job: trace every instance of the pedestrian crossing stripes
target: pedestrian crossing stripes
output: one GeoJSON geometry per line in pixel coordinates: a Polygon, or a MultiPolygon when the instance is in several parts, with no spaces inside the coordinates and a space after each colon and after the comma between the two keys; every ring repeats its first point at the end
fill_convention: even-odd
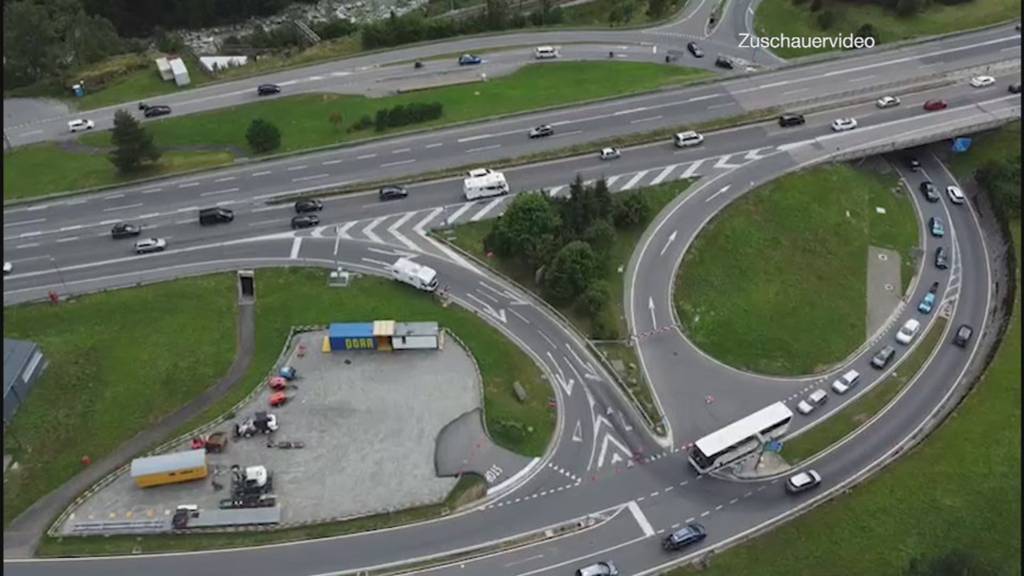
{"type": "MultiPolygon", "coordinates": [[[[399,213],[368,219],[345,222],[317,228],[313,235],[388,244],[414,251],[436,255],[451,260],[454,253],[427,233],[433,228],[448,228],[461,224],[499,217],[513,200],[509,195],[493,198],[399,213]]],[[[667,181],[706,176],[716,171],[730,170],[766,156],[773,149],[764,148],[717,157],[706,158],[633,172],[607,176],[606,182],[610,191],[616,193],[657,185],[667,181]]],[[[569,187],[563,184],[547,187],[548,195],[564,197],[569,194],[569,187]]]]}

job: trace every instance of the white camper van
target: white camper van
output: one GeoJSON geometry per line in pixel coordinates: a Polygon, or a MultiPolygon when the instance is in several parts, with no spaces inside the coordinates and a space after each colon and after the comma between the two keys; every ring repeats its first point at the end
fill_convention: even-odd
{"type": "Polygon", "coordinates": [[[469,177],[464,180],[464,196],[466,200],[471,200],[503,195],[509,193],[509,186],[503,174],[499,172],[491,172],[475,177],[469,177]]]}
{"type": "Polygon", "coordinates": [[[394,280],[408,284],[420,290],[428,292],[433,292],[438,288],[437,274],[435,270],[427,266],[421,265],[406,258],[399,258],[390,268],[391,275],[394,280]]]}

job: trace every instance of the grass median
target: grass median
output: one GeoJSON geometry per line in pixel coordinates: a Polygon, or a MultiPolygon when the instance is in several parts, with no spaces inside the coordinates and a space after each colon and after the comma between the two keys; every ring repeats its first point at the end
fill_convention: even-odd
{"type": "MultiPolygon", "coordinates": [[[[82,455],[98,460],[134,434],[189,401],[226,371],[235,354],[234,276],[221,274],[89,296],[55,307],[45,303],[5,308],[5,336],[39,342],[51,364],[5,435],[5,450],[19,462],[18,472],[8,472],[4,492],[5,525],[27,506],[78,472],[82,455]]],[[[390,281],[373,278],[360,279],[347,289],[328,288],[322,269],[258,270],[259,298],[257,303],[255,356],[244,380],[219,403],[181,429],[182,433],[227,411],[261,381],[276,360],[290,326],[388,318],[406,321],[436,321],[462,339],[474,356],[483,376],[486,422],[493,439],[505,448],[530,456],[541,456],[549,443],[555,422],[555,413],[546,406],[552,391],[531,359],[496,330],[471,313],[456,307],[442,308],[431,298],[390,281]],[[520,403],[511,386],[517,380],[528,393],[527,401],[520,403]]]]}
{"type": "MultiPolygon", "coordinates": [[[[874,30],[879,44],[964,30],[1020,18],[1021,0],[974,0],[958,3],[927,2],[914,16],[901,17],[893,9],[874,3],[846,1],[823,2],[820,10],[812,11],[813,0],[765,0],[759,4],[755,17],[755,29],[762,38],[783,36],[804,38],[833,37],[854,33],[864,24],[870,24],[874,30]],[[827,28],[822,26],[822,19],[830,21],[827,28]],[[820,16],[829,12],[832,16],[820,16]]],[[[772,51],[781,58],[792,58],[835,50],[824,48],[780,48],[772,51]]]]}
{"type": "Polygon", "coordinates": [[[903,260],[902,285],[909,284],[918,227],[912,205],[891,171],[885,173],[843,164],[818,167],[783,177],[747,194],[721,211],[702,231],[687,252],[677,273],[674,300],[683,330],[695,344],[710,355],[737,368],[766,374],[791,375],[816,373],[846,357],[863,342],[866,332],[868,246],[879,246],[896,250],[903,260]],[[876,206],[886,209],[884,214],[877,213],[876,206]]]}
{"type": "MultiPolygon", "coordinates": [[[[614,241],[595,281],[605,282],[609,289],[608,305],[604,309],[604,323],[618,328],[619,341],[602,341],[597,348],[617,367],[621,362],[621,368],[615,368],[622,380],[641,404],[640,408],[657,424],[661,419],[648,386],[637,369],[637,358],[628,338],[628,328],[623,307],[624,275],[630,258],[643,232],[660,210],[688,188],[690,181],[675,181],[639,190],[647,199],[650,209],[648,218],[633,227],[617,230],[614,241]]],[[[537,282],[533,271],[518,263],[495,256],[488,256],[483,244],[495,221],[479,221],[460,225],[439,235],[521,285],[543,300],[543,293],[537,282]]],[[[570,306],[554,306],[584,335],[593,338],[593,321],[574,307],[570,306]]]]}
{"type": "MultiPolygon", "coordinates": [[[[526,66],[513,74],[488,81],[429,89],[407,94],[377,98],[323,94],[290,96],[145,124],[158,146],[167,150],[168,157],[153,171],[133,176],[142,177],[183,171],[184,158],[203,158],[204,167],[231,163],[234,150],[249,150],[244,134],[253,119],[264,117],[278,126],[282,134],[280,153],[362,140],[412,129],[418,130],[595,99],[633,94],[686,83],[710,76],[709,72],[658,64],[622,62],[551,62],[526,66]],[[439,120],[381,132],[369,130],[348,131],[364,115],[374,116],[377,110],[418,102],[441,102],[445,114],[439,120]],[[186,153],[173,151],[197,147],[222,153],[186,153]],[[343,121],[337,127],[329,121],[333,113],[340,113],[343,121]]],[[[78,140],[87,147],[80,151],[49,144],[18,149],[4,156],[4,199],[22,198],[129,181],[120,177],[101,152],[110,147],[110,132],[87,134],[78,140]]]]}

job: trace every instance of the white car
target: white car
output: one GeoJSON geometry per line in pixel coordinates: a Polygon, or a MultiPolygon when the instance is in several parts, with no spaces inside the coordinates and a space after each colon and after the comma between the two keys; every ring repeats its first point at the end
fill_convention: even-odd
{"type": "Polygon", "coordinates": [[[901,102],[899,98],[894,96],[884,96],[876,101],[876,106],[881,109],[893,107],[900,105],[901,102]]]}
{"type": "Polygon", "coordinates": [[[975,76],[970,80],[970,84],[972,87],[979,88],[990,86],[995,83],[995,78],[990,76],[983,75],[981,76],[975,76]]]}
{"type": "Polygon", "coordinates": [[[488,168],[478,168],[467,171],[467,178],[479,178],[491,174],[492,170],[488,168]]]}
{"type": "Polygon", "coordinates": [[[918,320],[911,318],[906,321],[895,337],[897,342],[904,345],[908,345],[911,343],[918,332],[920,327],[920,323],[918,320]]]}
{"type": "Polygon", "coordinates": [[[135,247],[136,254],[143,254],[163,251],[166,247],[166,240],[161,238],[149,238],[136,242],[135,247]]]}
{"type": "Polygon", "coordinates": [[[86,130],[90,130],[94,128],[94,122],[90,120],[86,119],[76,119],[68,122],[68,127],[70,132],[73,133],[86,130]]]}
{"type": "Polygon", "coordinates": [[[6,262],[6,260],[3,264],[3,274],[5,275],[10,274],[13,270],[13,264],[10,262],[6,262]]]}
{"type": "Polygon", "coordinates": [[[674,137],[674,144],[678,147],[687,147],[700,145],[704,141],[704,137],[700,134],[694,131],[687,131],[685,132],[677,133],[674,137]]]}
{"type": "Polygon", "coordinates": [[[965,201],[965,197],[961,189],[956,186],[947,186],[947,194],[950,200],[954,204],[963,204],[965,201]]]}
{"type": "Polygon", "coordinates": [[[806,415],[810,413],[814,410],[814,406],[805,400],[801,400],[797,405],[797,409],[801,414],[806,415]]]}
{"type": "Polygon", "coordinates": [[[603,148],[600,152],[600,160],[610,160],[619,158],[621,154],[618,149],[613,147],[603,148]]]}
{"type": "Polygon", "coordinates": [[[858,125],[856,119],[852,118],[839,118],[834,120],[831,127],[834,132],[838,132],[847,131],[855,129],[858,125]]]}
{"type": "Polygon", "coordinates": [[[838,379],[832,383],[831,388],[838,394],[845,394],[848,390],[856,385],[859,381],[860,374],[854,370],[850,370],[845,373],[838,379]]]}
{"type": "Polygon", "coordinates": [[[820,484],[821,480],[821,476],[814,470],[806,470],[808,471],[798,473],[787,480],[786,487],[787,492],[794,494],[810,489],[820,484]]]}

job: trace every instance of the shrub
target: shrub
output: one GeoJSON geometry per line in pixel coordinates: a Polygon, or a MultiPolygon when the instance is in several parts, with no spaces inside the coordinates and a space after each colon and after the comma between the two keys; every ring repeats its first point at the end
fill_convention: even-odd
{"type": "Polygon", "coordinates": [[[281,134],[278,128],[271,123],[263,119],[257,118],[252,121],[246,133],[246,140],[253,151],[257,153],[265,153],[276,149],[280,146],[281,138],[281,134]]]}

